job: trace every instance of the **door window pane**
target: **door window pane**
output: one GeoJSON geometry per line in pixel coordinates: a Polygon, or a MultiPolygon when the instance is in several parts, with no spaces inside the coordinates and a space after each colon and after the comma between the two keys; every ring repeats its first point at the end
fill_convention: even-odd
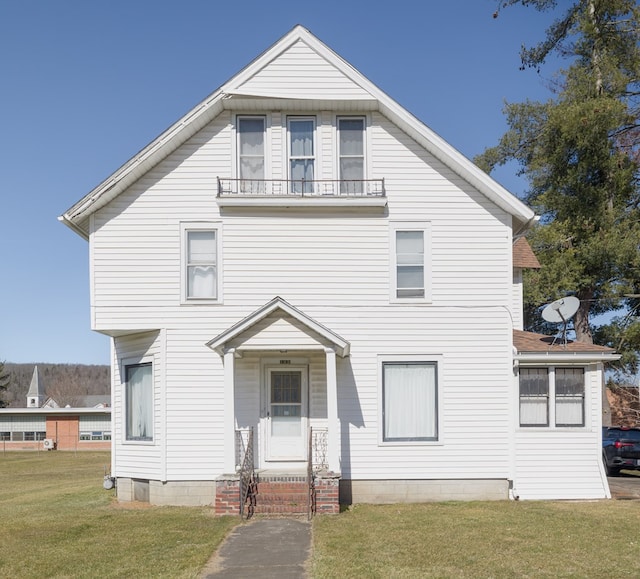
{"type": "Polygon", "coordinates": [[[301,372],[271,372],[271,398],[270,402],[271,434],[275,436],[288,437],[300,436],[302,427],[301,414],[302,407],[301,403],[302,395],[301,372]]]}

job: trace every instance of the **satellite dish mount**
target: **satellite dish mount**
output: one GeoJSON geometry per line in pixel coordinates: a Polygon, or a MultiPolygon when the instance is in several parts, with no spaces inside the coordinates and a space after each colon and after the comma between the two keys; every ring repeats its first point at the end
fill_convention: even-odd
{"type": "MultiPolygon", "coordinates": [[[[566,347],[567,341],[567,325],[570,319],[574,316],[578,309],[580,304],[580,300],[572,295],[567,297],[558,299],[544,307],[542,314],[543,319],[548,322],[557,324],[562,323],[563,327],[562,333],[564,346],[566,347]]],[[[553,344],[555,344],[555,337],[553,344]]]]}

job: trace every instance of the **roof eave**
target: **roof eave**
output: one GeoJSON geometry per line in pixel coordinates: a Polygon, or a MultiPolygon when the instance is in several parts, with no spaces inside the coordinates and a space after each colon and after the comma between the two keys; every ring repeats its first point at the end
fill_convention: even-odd
{"type": "Polygon", "coordinates": [[[608,362],[612,362],[620,359],[621,355],[614,352],[581,352],[559,351],[550,351],[546,352],[522,352],[515,355],[515,359],[521,364],[536,363],[557,363],[574,364],[578,363],[583,364],[587,363],[608,362]]]}
{"type": "Polygon", "coordinates": [[[302,26],[298,25],[164,132],[61,216],[63,221],[83,237],[87,238],[89,233],[77,226],[89,215],[113,199],[145,173],[176,149],[217,115],[224,108],[223,99],[238,90],[245,81],[297,40],[302,40],[378,101],[380,110],[432,154],[500,207],[515,218],[517,229],[526,228],[535,218],[534,212],[419,120],[402,107],[372,83],[351,65],[302,26]]]}

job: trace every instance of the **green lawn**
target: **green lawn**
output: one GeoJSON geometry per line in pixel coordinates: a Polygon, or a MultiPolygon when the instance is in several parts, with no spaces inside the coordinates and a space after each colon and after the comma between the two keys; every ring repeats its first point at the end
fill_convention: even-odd
{"type": "Polygon", "coordinates": [[[413,505],[357,506],[336,517],[319,517],[314,520],[313,578],[475,578],[640,577],[640,502],[629,501],[559,502],[506,502],[446,503],[413,505]]]}
{"type": "MultiPolygon", "coordinates": [[[[409,504],[405,505],[356,506],[337,516],[317,516],[313,522],[314,545],[311,567],[313,578],[463,578],[640,577],[640,501],[554,502],[501,502],[409,504]]],[[[8,452],[0,455],[0,578],[27,578],[196,577],[229,530],[241,521],[234,517],[215,518],[210,508],[176,508],[118,504],[113,493],[102,488],[105,465],[109,464],[109,453],[34,452],[28,453],[8,452]]]]}
{"type": "Polygon", "coordinates": [[[54,577],[82,578],[135,577],[196,577],[225,535],[240,520],[229,517],[214,518],[210,508],[144,507],[134,508],[116,504],[113,491],[105,491],[102,487],[105,465],[109,465],[109,453],[35,452],[8,452],[0,455],[0,576],[14,579],[54,577]]]}

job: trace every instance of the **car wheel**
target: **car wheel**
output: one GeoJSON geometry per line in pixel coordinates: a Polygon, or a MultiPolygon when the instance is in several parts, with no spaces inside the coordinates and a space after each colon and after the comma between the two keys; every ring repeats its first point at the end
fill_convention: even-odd
{"type": "Polygon", "coordinates": [[[605,459],[604,463],[607,476],[615,477],[620,475],[620,469],[618,468],[609,466],[605,459]]]}

